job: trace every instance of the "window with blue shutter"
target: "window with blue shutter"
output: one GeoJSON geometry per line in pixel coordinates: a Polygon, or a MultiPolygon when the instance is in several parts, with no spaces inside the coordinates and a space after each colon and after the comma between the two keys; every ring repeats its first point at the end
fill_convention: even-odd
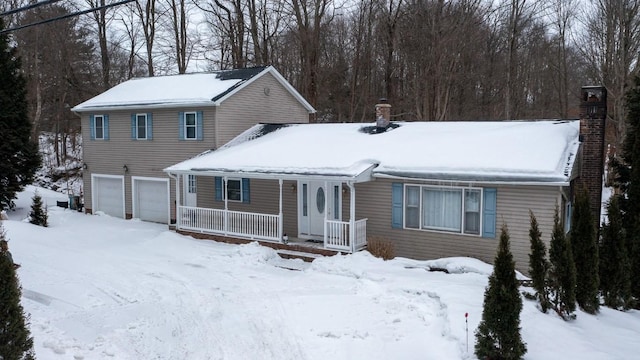
{"type": "Polygon", "coordinates": [[[152,133],[153,135],[152,113],[141,113],[139,114],[131,114],[131,138],[135,140],[152,140],[153,138],[152,133]]]}
{"type": "Polygon", "coordinates": [[[495,238],[496,234],[496,224],[497,218],[496,214],[497,204],[497,189],[493,188],[484,188],[483,195],[484,193],[483,206],[483,223],[482,236],[489,238],[495,238]]]}
{"type": "Polygon", "coordinates": [[[105,140],[109,140],[109,116],[107,115],[103,115],[103,139],[105,140]]]}
{"type": "MultiPolygon", "coordinates": [[[[230,201],[241,202],[246,203],[250,203],[250,181],[248,178],[236,179],[227,179],[226,194],[226,198],[230,201]]],[[[224,200],[223,196],[224,192],[224,185],[222,177],[214,177],[215,191],[215,200],[220,201],[224,200]]]]}
{"type": "Polygon", "coordinates": [[[89,118],[90,140],[95,140],[95,117],[94,115],[90,115],[89,118]]]}
{"type": "Polygon", "coordinates": [[[109,136],[108,115],[89,115],[90,140],[108,140],[109,136]]]}
{"type": "Polygon", "coordinates": [[[243,178],[242,181],[242,202],[245,203],[250,203],[250,190],[249,179],[247,178],[243,178]]]}
{"type": "Polygon", "coordinates": [[[179,140],[185,140],[185,113],[183,112],[179,112],[179,140]]]}
{"type": "Polygon", "coordinates": [[[195,112],[179,112],[179,140],[203,140],[203,115],[202,111],[195,112]]]}
{"type": "Polygon", "coordinates": [[[392,228],[403,228],[403,183],[392,183],[392,228]]]}

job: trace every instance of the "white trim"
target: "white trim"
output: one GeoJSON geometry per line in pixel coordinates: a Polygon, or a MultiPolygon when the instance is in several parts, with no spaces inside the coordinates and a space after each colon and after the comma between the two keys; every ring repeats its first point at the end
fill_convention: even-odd
{"type": "Polygon", "coordinates": [[[316,112],[315,108],[305,100],[303,96],[272,66],[268,66],[261,72],[257,74],[234,89],[216,101],[215,100],[215,105],[218,106],[224,101],[266,74],[267,73],[272,74],[277,81],[297,100],[307,109],[308,113],[312,114],[316,112]]]}
{"type": "Polygon", "coordinates": [[[105,128],[104,123],[105,115],[103,114],[94,114],[94,140],[104,140],[105,138],[105,128]],[[97,134],[97,119],[100,118],[101,120],[102,137],[98,137],[97,134]]]}
{"type": "Polygon", "coordinates": [[[484,196],[484,187],[468,186],[450,186],[408,183],[403,183],[402,203],[403,209],[403,229],[410,230],[433,232],[461,235],[476,237],[482,237],[483,216],[484,196]],[[452,189],[461,190],[461,222],[460,231],[434,228],[424,228],[422,222],[423,214],[422,191],[424,187],[442,190],[452,189]],[[479,227],[478,234],[466,233],[465,230],[465,190],[480,190],[479,227]],[[405,195],[407,186],[415,187],[419,187],[418,223],[418,227],[416,228],[406,226],[406,222],[407,218],[406,213],[406,199],[405,195]]]}
{"type": "Polygon", "coordinates": [[[148,114],[146,113],[136,113],[135,116],[135,140],[146,140],[149,138],[148,135],[148,114]],[[144,125],[145,133],[145,137],[143,138],[139,136],[139,127],[140,129],[139,122],[139,116],[144,116],[145,120],[145,127],[144,125]]]}
{"type": "Polygon", "coordinates": [[[156,109],[180,109],[185,108],[187,109],[197,107],[214,107],[218,105],[210,101],[203,102],[199,101],[197,102],[184,102],[174,103],[152,104],[138,104],[116,105],[112,105],[84,107],[79,108],[75,107],[71,109],[74,113],[79,114],[89,112],[104,111],[104,112],[124,110],[136,110],[147,109],[151,110],[156,109]]]}
{"type": "Polygon", "coordinates": [[[197,141],[198,139],[198,126],[197,111],[185,111],[184,114],[184,122],[183,126],[184,136],[183,140],[192,141],[197,141]],[[193,114],[195,122],[193,126],[195,129],[193,138],[189,138],[188,135],[188,130],[187,132],[188,127],[192,127],[187,125],[187,115],[190,115],[188,114],[193,114]]]}
{"type": "MultiPolygon", "coordinates": [[[[405,177],[379,173],[374,173],[372,177],[377,178],[405,181],[418,181],[442,183],[455,184],[472,184],[476,186],[480,186],[480,184],[493,185],[509,185],[532,186],[570,186],[570,181],[563,182],[559,181],[543,182],[545,181],[510,181],[488,180],[462,180],[440,179],[409,177],[405,177]]],[[[450,186],[444,184],[440,186],[450,186]]],[[[473,173],[468,175],[474,175],[473,173]]]]}
{"type": "Polygon", "coordinates": [[[96,195],[95,178],[106,178],[117,179],[121,180],[122,190],[122,201],[123,205],[122,210],[122,218],[125,219],[126,217],[126,213],[125,206],[126,208],[125,187],[125,180],[124,175],[97,174],[93,173],[91,176],[91,189],[92,209],[92,213],[95,213],[96,209],[97,204],[96,203],[96,198],[95,193],[96,195]]]}
{"type": "Polygon", "coordinates": [[[164,182],[166,183],[167,197],[167,225],[170,221],[170,179],[162,178],[151,177],[137,176],[131,176],[132,191],[131,195],[132,201],[132,218],[139,218],[136,195],[137,186],[136,181],[147,181],[164,182]]]}

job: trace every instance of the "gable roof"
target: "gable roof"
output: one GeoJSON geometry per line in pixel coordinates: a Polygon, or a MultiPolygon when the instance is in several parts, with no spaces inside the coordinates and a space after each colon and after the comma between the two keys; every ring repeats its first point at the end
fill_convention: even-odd
{"type": "Polygon", "coordinates": [[[113,110],[159,108],[190,106],[218,106],[225,100],[267,73],[271,74],[312,114],[316,110],[288,83],[276,69],[271,66],[228,70],[223,70],[210,73],[201,73],[135,78],[124,82],[74,107],[71,111],[80,112],[103,110],[113,110]]]}
{"type": "Polygon", "coordinates": [[[210,172],[218,174],[240,173],[247,177],[263,177],[267,174],[283,178],[306,176],[330,179],[335,178],[365,181],[372,177],[395,177],[439,180],[565,184],[569,182],[579,145],[579,120],[555,120],[547,121],[408,122],[396,123],[385,132],[377,133],[373,124],[326,124],[256,125],[216,151],[211,151],[167,168],[166,172],[174,173],[196,171],[210,172]]]}

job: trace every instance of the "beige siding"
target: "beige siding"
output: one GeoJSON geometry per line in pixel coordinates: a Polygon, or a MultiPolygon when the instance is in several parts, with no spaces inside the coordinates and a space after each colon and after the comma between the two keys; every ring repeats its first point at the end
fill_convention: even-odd
{"type": "Polygon", "coordinates": [[[218,131],[216,135],[218,144],[223,145],[256,123],[306,123],[309,119],[309,114],[302,104],[293,97],[271,74],[267,73],[222,103],[217,116],[218,131]]]}
{"type": "Polygon", "coordinates": [[[519,271],[527,272],[528,266],[529,242],[528,234],[529,228],[529,208],[533,211],[539,223],[543,239],[549,244],[553,222],[553,215],[555,204],[560,198],[561,188],[548,186],[499,186],[478,184],[473,186],[497,188],[497,231],[496,238],[486,238],[475,236],[432,231],[401,229],[391,228],[391,200],[392,180],[378,179],[373,182],[356,185],[356,219],[367,218],[367,232],[369,236],[379,236],[393,240],[397,256],[419,259],[431,259],[455,256],[468,256],[492,263],[496,253],[501,223],[507,223],[510,232],[511,248],[519,271]]]}

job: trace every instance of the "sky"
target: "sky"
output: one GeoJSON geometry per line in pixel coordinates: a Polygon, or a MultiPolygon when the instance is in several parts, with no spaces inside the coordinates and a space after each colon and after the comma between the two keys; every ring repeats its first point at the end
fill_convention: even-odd
{"type": "MultiPolygon", "coordinates": [[[[65,200],[65,195],[30,186],[17,198],[17,210],[8,213],[9,220],[3,221],[14,260],[22,265],[17,271],[22,287],[22,305],[30,317],[30,326],[38,359],[330,359],[473,359],[474,334],[481,317],[484,290],[493,267],[474,258],[454,258],[420,261],[401,258],[385,261],[372,257],[368,252],[320,258],[311,263],[280,259],[273,249],[256,244],[232,245],[178,235],[164,225],[87,214],[55,207],[56,200],[65,200]],[[48,206],[50,227],[36,227],[25,220],[36,188],[48,206]],[[447,268],[449,273],[428,271],[431,267],[447,268]]],[[[604,308],[595,316],[578,311],[576,321],[565,322],[553,313],[541,314],[533,301],[525,300],[521,317],[522,336],[529,350],[524,359],[633,359],[640,350],[640,311],[622,312],[604,308]]]]}

